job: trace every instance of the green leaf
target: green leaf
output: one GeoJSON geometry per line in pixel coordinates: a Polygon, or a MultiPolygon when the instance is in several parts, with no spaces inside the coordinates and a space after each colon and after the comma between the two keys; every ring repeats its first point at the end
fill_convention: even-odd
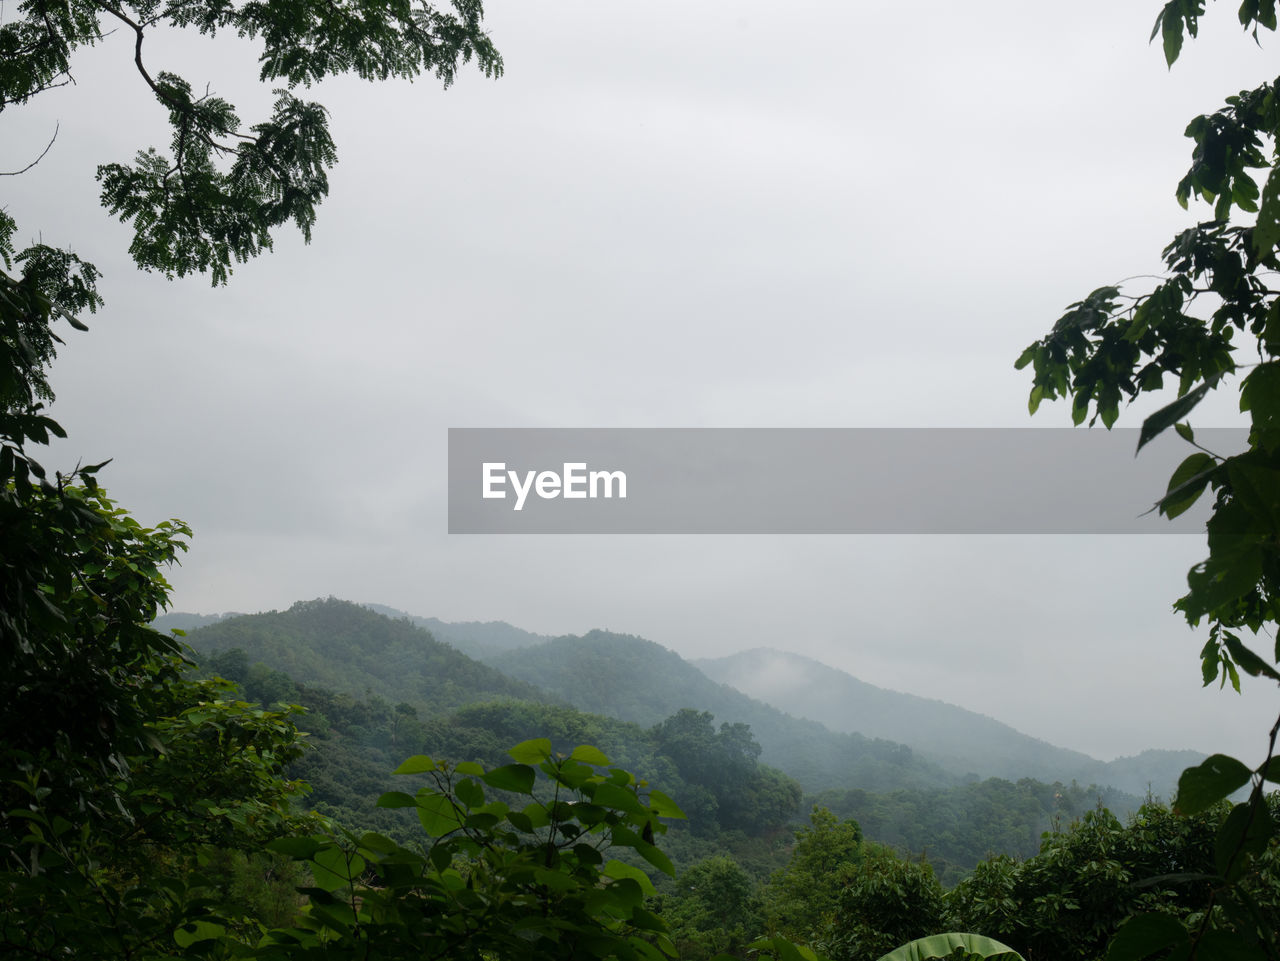
{"type": "Polygon", "coordinates": [[[376,802],[376,806],[382,808],[398,808],[415,807],[417,803],[416,799],[412,796],[406,793],[397,791],[383,793],[376,802]]]}
{"type": "Polygon", "coordinates": [[[417,804],[419,820],[427,834],[432,837],[442,837],[461,827],[462,821],[454,804],[448,797],[433,791],[423,790],[417,798],[417,804]]]}
{"type": "Polygon", "coordinates": [[[1137,447],[1138,451],[1167,428],[1182,420],[1204,397],[1217,383],[1216,376],[1180,397],[1173,402],[1146,418],[1142,426],[1137,447]]]}
{"type": "Polygon", "coordinates": [[[531,767],[524,764],[511,764],[493,769],[482,776],[482,780],[492,788],[524,794],[531,794],[536,780],[536,771],[531,767]]]}
{"type": "Polygon", "coordinates": [[[613,878],[617,880],[629,878],[639,885],[646,897],[657,897],[658,893],[648,875],[638,868],[616,859],[605,861],[600,873],[606,878],[613,878]]]}
{"type": "Polygon", "coordinates": [[[1197,766],[1184,770],[1179,781],[1174,807],[1177,812],[1184,815],[1197,814],[1230,795],[1249,781],[1252,771],[1237,759],[1217,753],[1197,766]]]}
{"type": "Polygon", "coordinates": [[[1183,44],[1182,23],[1177,11],[1177,0],[1172,0],[1166,6],[1162,15],[1162,19],[1156,22],[1162,33],[1163,51],[1167,63],[1170,67],[1177,60],[1183,44]]]}
{"type": "Polygon", "coordinates": [[[1255,795],[1248,800],[1234,806],[1219,829],[1215,841],[1215,861],[1218,872],[1229,880],[1237,880],[1248,867],[1249,858],[1263,852],[1274,833],[1274,826],[1267,803],[1255,795]]]}
{"type": "Polygon", "coordinates": [[[550,817],[546,807],[544,805],[535,802],[526,806],[522,811],[523,816],[528,819],[532,829],[546,827],[550,824],[550,817]]]}
{"type": "Polygon", "coordinates": [[[1247,942],[1238,932],[1221,929],[1211,929],[1201,936],[1196,947],[1196,957],[1205,961],[1258,961],[1265,961],[1268,957],[1261,945],[1256,942],[1247,942]]]}
{"type": "Polygon", "coordinates": [[[485,799],[483,788],[474,780],[468,778],[460,780],[456,785],[454,789],[457,799],[468,809],[475,809],[484,805],[485,799]]]}
{"type": "Polygon", "coordinates": [[[927,961],[931,959],[950,958],[958,948],[963,948],[968,954],[993,959],[1007,959],[1011,961],[1023,961],[1022,956],[1008,946],[992,938],[977,934],[960,932],[947,932],[913,940],[882,956],[878,961],[927,961]]]}
{"type": "Polygon", "coordinates": [[[1272,168],[1262,191],[1256,226],[1252,235],[1252,245],[1255,256],[1263,258],[1273,253],[1280,239],[1280,168],[1272,168]]]}
{"type": "Polygon", "coordinates": [[[331,892],[342,887],[350,886],[363,872],[366,866],[365,860],[357,854],[349,854],[335,844],[316,853],[311,860],[313,877],[318,887],[331,892]]]}
{"type": "Polygon", "coordinates": [[[535,738],[520,743],[513,747],[507,752],[516,762],[526,764],[537,764],[550,758],[552,751],[550,739],[545,738],[535,738]]]}
{"type": "Polygon", "coordinates": [[[268,850],[299,859],[309,859],[328,842],[321,842],[313,838],[299,837],[281,837],[269,841],[264,845],[268,850]]]}
{"type": "Polygon", "coordinates": [[[659,817],[682,819],[687,818],[680,807],[669,797],[664,793],[658,790],[650,790],[648,799],[650,810],[659,817]]]}
{"type": "Polygon", "coordinates": [[[1280,681],[1280,674],[1249,648],[1234,634],[1230,632],[1224,632],[1223,641],[1233,659],[1242,668],[1252,677],[1265,676],[1274,680],[1280,681]]]}
{"type": "Polygon", "coordinates": [[[1149,913],[1132,916],[1122,924],[1112,939],[1104,961],[1139,961],[1159,951],[1189,943],[1189,934],[1176,918],[1166,914],[1149,913]]]}
{"type": "Polygon", "coordinates": [[[1171,519],[1178,516],[1194,505],[1205,489],[1218,465],[1214,458],[1206,453],[1198,452],[1186,458],[1171,476],[1165,496],[1156,503],[1161,513],[1171,519]]]}
{"type": "Polygon", "coordinates": [[[607,766],[612,763],[598,748],[588,745],[579,745],[569,755],[570,759],[597,766],[607,766]]]}
{"type": "Polygon", "coordinates": [[[808,961],[801,952],[798,947],[789,940],[780,936],[775,936],[772,940],[772,946],[776,954],[779,961],[808,961]]]}
{"type": "Polygon", "coordinates": [[[185,949],[201,941],[220,939],[225,936],[226,930],[223,926],[207,921],[194,921],[183,925],[174,931],[174,939],[178,946],[185,949]]]}
{"type": "Polygon", "coordinates": [[[1175,424],[1175,429],[1180,437],[1189,443],[1194,443],[1194,433],[1189,423],[1184,422],[1175,424]]]}
{"type": "Polygon", "coordinates": [[[595,785],[590,793],[592,799],[595,804],[640,815],[646,815],[650,812],[640,802],[636,794],[629,790],[606,782],[595,785]]]}
{"type": "Polygon", "coordinates": [[[1038,385],[1033,387],[1030,393],[1028,401],[1028,411],[1033,416],[1037,411],[1044,398],[1044,390],[1043,386],[1038,385]]]}
{"type": "Polygon", "coordinates": [[[437,765],[431,758],[424,755],[414,755],[406,760],[393,771],[393,775],[407,775],[431,772],[437,770],[437,765]]]}

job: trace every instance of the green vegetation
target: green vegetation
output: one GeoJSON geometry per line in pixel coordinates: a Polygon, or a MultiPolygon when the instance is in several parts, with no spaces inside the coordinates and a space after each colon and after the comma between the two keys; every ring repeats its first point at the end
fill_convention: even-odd
{"type": "Polygon", "coordinates": [[[250,663],[262,663],[306,685],[360,695],[371,690],[392,701],[431,705],[438,711],[457,708],[476,701],[500,698],[547,700],[547,696],[532,685],[515,680],[464,655],[405,620],[393,620],[358,605],[332,599],[295,603],[288,611],[232,617],[192,632],[189,641],[205,654],[239,649],[250,663]]]}
{"type": "MultiPolygon", "coordinates": [[[[786,713],[819,722],[832,730],[907,744],[914,754],[953,775],[1017,780],[1022,778],[1107,785],[1140,796],[1150,792],[1171,797],[1182,769],[1203,760],[1203,755],[1190,751],[1145,751],[1139,755],[1106,762],[1035,739],[987,716],[939,701],[880,688],[816,661],[787,652],[759,649],[719,658],[693,661],[694,665],[711,679],[727,684],[786,713]]],[[[867,788],[866,783],[849,786],[867,788]]]]}
{"type": "MultiPolygon", "coordinates": [[[[333,600],[208,626],[205,666],[234,680],[194,676],[180,641],[147,627],[168,600],[165,574],[190,532],[177,520],[142,527],[98,488],[99,465],[51,473],[32,451],[64,432],[45,412],[58,321],[98,307],[93,266],[40,243],[16,252],[13,219],[0,212],[0,775],[0,952],[22,958],[330,958],[700,959],[759,950],[790,961],[809,956],[790,942],[801,939],[836,961],[865,961],[948,928],[996,938],[1030,960],[1278,958],[1280,856],[1273,729],[1265,762],[1255,768],[1219,754],[1183,774],[1174,809],[1144,803],[1126,824],[1102,808],[1043,835],[1034,855],[987,857],[949,891],[914,845],[934,836],[960,867],[982,845],[1025,844],[1028,819],[1068,814],[1084,797],[1029,782],[939,786],[938,771],[901,745],[830,733],[743,705],[721,689],[706,692],[669,657],[629,638],[564,639],[506,656],[519,684],[414,630],[333,600]],[[801,800],[805,788],[844,791],[840,813],[816,807],[806,828],[787,830],[801,800]],[[683,874],[656,842],[664,834],[687,866],[683,874]],[[895,831],[910,854],[867,839],[895,831]],[[794,765],[789,774],[759,763],[775,753],[794,765]],[[671,796],[681,796],[695,824],[666,833],[685,814],[671,796]],[[1224,798],[1249,785],[1249,799],[1233,806],[1224,798]],[[300,770],[315,783],[307,810],[300,770]]],[[[1280,420],[1280,303],[1264,278],[1280,267],[1280,172],[1259,189],[1247,170],[1269,166],[1261,141],[1280,136],[1280,81],[1232,99],[1221,113],[1192,122],[1197,154],[1178,195],[1213,201],[1215,219],[1178,236],[1166,252],[1171,277],[1131,301],[1109,286],[1080,302],[1020,360],[1036,369],[1031,401],[1070,395],[1075,419],[1116,420],[1119,402],[1177,376],[1180,398],[1145,422],[1142,442],[1172,425],[1194,444],[1186,414],[1235,370],[1233,330],[1254,339],[1259,357],[1240,385],[1253,426],[1247,451],[1227,458],[1201,449],[1180,467],[1159,507],[1172,517],[1212,486],[1209,557],[1192,571],[1179,609],[1210,632],[1202,654],[1205,682],[1280,675],[1249,643],[1280,620],[1280,420]],[[1183,311],[1203,296],[1213,305],[1207,319],[1183,311]],[[1258,215],[1249,227],[1231,226],[1232,208],[1258,215]]],[[[469,58],[493,75],[502,64],[480,27],[479,3],[454,0],[454,15],[404,2],[351,10],[304,0],[265,4],[131,6],[29,1],[0,27],[0,109],[67,81],[71,51],[102,39],[104,20],[135,36],[136,69],[174,128],[171,158],[154,151],[99,169],[105,205],[133,225],[137,264],[172,276],[207,270],[218,283],[289,221],[308,232],[334,156],[322,107],[280,92],[272,117],[244,131],[230,104],[143,65],[143,37],[160,25],[230,31],[262,41],[262,77],[296,85],[347,71],[370,79],[433,72],[446,84],[469,58]]],[[[1205,7],[1199,0],[1170,0],[1156,25],[1171,63],[1205,7]]],[[[1275,2],[1246,0],[1242,23],[1275,29],[1275,2]]]]}
{"type": "MultiPolygon", "coordinates": [[[[1152,492],[1159,513],[1174,519],[1212,489],[1213,504],[1207,526],[1208,556],[1187,573],[1187,592],[1174,604],[1193,628],[1206,623],[1209,634],[1200,654],[1204,684],[1229,682],[1238,693],[1241,672],[1269,683],[1280,683],[1280,646],[1270,638],[1280,621],[1280,319],[1280,291],[1272,286],[1280,260],[1280,79],[1228,97],[1220,111],[1192,119],[1185,132],[1195,143],[1191,166],[1176,187],[1177,200],[1185,210],[1192,200],[1209,203],[1212,217],[1179,233],[1162,251],[1167,274],[1136,292],[1107,284],[1070,306],[1048,335],[1027,347],[1015,364],[1034,370],[1028,409],[1034,414],[1044,399],[1069,398],[1073,423],[1116,424],[1122,403],[1176,382],[1176,399],[1143,420],[1137,450],[1171,427],[1193,450],[1172,474],[1165,492],[1152,492]],[[1244,452],[1215,452],[1198,443],[1187,417],[1210,392],[1238,382],[1239,410],[1248,414],[1250,428],[1244,452]],[[1261,188],[1250,171],[1270,169],[1261,188]]],[[[1280,783],[1280,765],[1274,754],[1280,718],[1271,729],[1263,762],[1255,766],[1221,754],[1183,772],[1174,807],[1192,816],[1249,785],[1249,794],[1220,825],[1208,899],[1211,909],[1181,925],[1157,914],[1134,917],[1111,946],[1109,957],[1121,961],[1171,949],[1178,958],[1201,955],[1280,958],[1274,939],[1276,925],[1262,926],[1247,882],[1258,861],[1266,859],[1278,825],[1264,793],[1266,782],[1280,783]]],[[[1160,11],[1151,37],[1160,36],[1170,68],[1182,53],[1185,36],[1197,36],[1205,0],[1169,0],[1160,11]]],[[[1257,38],[1259,29],[1277,29],[1276,0],[1244,0],[1238,11],[1239,22],[1257,38]]]]}

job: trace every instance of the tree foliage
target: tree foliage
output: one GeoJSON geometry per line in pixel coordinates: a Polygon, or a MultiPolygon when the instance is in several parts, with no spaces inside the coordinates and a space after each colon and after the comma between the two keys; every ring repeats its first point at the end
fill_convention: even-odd
{"type": "Polygon", "coordinates": [[[324,106],[295,96],[295,90],[333,75],[352,74],[371,81],[433,73],[447,88],[462,65],[473,60],[489,76],[501,75],[503,61],[482,27],[483,8],[479,0],[453,0],[450,10],[408,0],[379,4],[309,0],[277,2],[185,0],[175,3],[26,0],[0,28],[0,110],[25,103],[43,91],[72,82],[72,54],[79,48],[96,45],[108,31],[123,30],[133,38],[133,67],[167,117],[173,135],[167,151],[144,148],[129,162],[106,163],[97,168],[103,205],[135,230],[130,252],[138,266],[173,276],[207,272],[215,283],[225,282],[233,266],[271,248],[274,229],[291,222],[309,239],[316,207],[328,193],[327,171],[337,159],[324,106]],[[243,122],[232,103],[209,93],[195,94],[192,82],[169,70],[156,70],[147,64],[145,39],[169,27],[193,29],[207,36],[234,35],[257,42],[260,82],[278,85],[271,115],[250,125],[243,122]]]}
{"type": "MultiPolygon", "coordinates": [[[[291,711],[256,708],[231,696],[229,685],[183,678],[189,663],[178,640],[147,627],[168,600],[164,569],[185,549],[190,530],[177,520],[145,528],[112,502],[97,485],[101,464],[54,471],[39,462],[38,448],[67,433],[44,409],[54,396],[47,373],[61,339],[61,323],[84,330],[80,316],[101,306],[95,268],[74,254],[37,243],[18,250],[16,221],[0,209],[0,664],[0,952],[32,957],[167,957],[198,942],[209,925],[255,935],[262,922],[209,866],[260,861],[263,842],[300,827],[291,807],[299,788],[283,774],[302,749],[291,711]]],[[[130,162],[99,166],[103,205],[133,227],[132,255],[138,266],[172,277],[206,271],[215,284],[226,280],[233,265],[271,247],[274,229],[291,221],[308,237],[336,155],[323,106],[297,98],[295,89],[340,72],[377,80],[433,72],[447,87],[460,65],[473,60],[490,76],[501,72],[501,59],[482,30],[478,0],[457,0],[447,12],[422,3],[300,0],[282,2],[25,0],[7,9],[0,27],[0,111],[19,107],[44,91],[72,82],[73,53],[122,28],[134,39],[132,65],[172,126],[168,152],[145,148],[130,162]],[[278,84],[272,116],[246,126],[232,105],[171,72],[148,67],[144,39],[167,27],[243,37],[259,43],[259,79],[278,84]]]]}
{"type": "Polygon", "coordinates": [[[797,940],[819,939],[834,923],[840,888],[850,883],[863,856],[861,829],[856,821],[839,819],[828,809],[815,806],[810,815],[810,824],[796,831],[796,841],[786,868],[772,875],[766,897],[766,918],[769,932],[797,940]]]}
{"type": "MultiPolygon", "coordinates": [[[[608,854],[621,850],[670,875],[675,868],[653,842],[667,828],[663,819],[684,817],[672,800],[611,763],[596,747],[580,746],[567,755],[553,755],[548,739],[533,739],[510,748],[511,763],[487,769],[476,762],[446,763],[419,754],[406,760],[395,773],[428,779],[415,793],[390,792],[378,802],[385,807],[412,809],[426,834],[425,845],[407,846],[371,832],[284,838],[269,846],[306,862],[314,879],[297,925],[267,932],[253,953],[255,957],[289,959],[311,956],[401,958],[545,958],[661,961],[675,954],[664,921],[645,907],[645,897],[656,893],[646,873],[634,864],[608,854]]],[[[214,940],[223,933],[208,925],[193,933],[214,940]]]]}
{"type": "MultiPolygon", "coordinates": [[[[1280,90],[1279,79],[1227,98],[1221,110],[1192,119],[1185,132],[1194,142],[1191,165],[1175,189],[1179,204],[1208,203],[1211,216],[1177,234],[1162,252],[1167,273],[1148,289],[1131,292],[1118,285],[1102,286],[1069,307],[1046,336],[1026,348],[1016,366],[1032,368],[1031,412],[1045,399],[1069,398],[1074,423],[1101,421],[1108,429],[1118,420],[1121,402],[1176,384],[1176,398],[1143,421],[1138,448],[1172,427],[1195,449],[1175,471],[1156,507],[1167,517],[1179,516],[1210,490],[1214,501],[1207,525],[1208,556],[1189,571],[1186,592],[1174,605],[1192,626],[1207,625],[1208,636],[1201,652],[1203,682],[1228,682],[1239,692],[1241,673],[1280,683],[1280,644],[1267,637],[1280,623],[1280,298],[1273,279],[1280,266],[1280,90]],[[1187,417],[1209,393],[1233,384],[1250,425],[1246,448],[1239,452],[1213,451],[1199,445],[1187,417]]],[[[1223,823],[1215,865],[1215,901],[1234,919],[1250,913],[1235,885],[1277,828],[1262,791],[1266,781],[1280,782],[1280,765],[1273,756],[1280,718],[1271,731],[1265,759],[1256,767],[1219,754],[1182,775],[1176,806],[1190,815],[1252,783],[1250,797],[1223,823]]],[[[1188,932],[1138,937],[1139,924],[1112,948],[1113,957],[1140,957],[1147,944],[1174,949],[1183,957],[1229,942],[1242,952],[1264,950],[1229,933],[1220,913],[1210,911],[1188,932]]],[[[1169,0],[1158,15],[1152,37],[1160,36],[1169,66],[1181,55],[1185,36],[1197,36],[1205,0],[1169,0]]],[[[1277,28],[1274,0],[1244,0],[1238,21],[1254,33],[1277,28]]]]}

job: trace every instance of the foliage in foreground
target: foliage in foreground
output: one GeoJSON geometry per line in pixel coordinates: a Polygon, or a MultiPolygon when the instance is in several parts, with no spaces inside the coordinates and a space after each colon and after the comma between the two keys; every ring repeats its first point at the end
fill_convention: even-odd
{"type": "MultiPolygon", "coordinates": [[[[1194,198],[1211,204],[1212,217],[1179,233],[1162,252],[1167,274],[1148,290],[1132,295],[1117,285],[1102,286],[1068,308],[1047,336],[1028,346],[1016,363],[1035,372],[1028,406],[1033,414],[1044,399],[1070,398],[1073,423],[1101,421],[1108,429],[1117,421],[1121,402],[1164,388],[1167,377],[1177,384],[1176,399],[1144,420],[1137,449],[1171,427],[1195,449],[1175,471],[1156,507],[1170,519],[1186,511],[1209,489],[1214,501],[1207,525],[1208,556],[1188,572],[1186,593],[1174,604],[1192,627],[1208,624],[1208,636],[1200,654],[1204,684],[1229,682],[1238,693],[1241,673],[1280,684],[1280,642],[1268,638],[1280,624],[1280,291],[1273,287],[1280,260],[1280,78],[1227,98],[1224,108],[1192,120],[1185,132],[1195,143],[1191,165],[1175,192],[1184,209],[1194,198]],[[1200,445],[1187,418],[1204,397],[1238,377],[1239,409],[1249,416],[1247,449],[1234,454],[1200,445]],[[1250,171],[1270,169],[1261,188],[1250,171]]],[[[1279,827],[1263,793],[1265,782],[1280,783],[1280,759],[1275,758],[1278,718],[1260,765],[1217,754],[1182,775],[1175,806],[1190,816],[1250,785],[1249,798],[1235,807],[1218,832],[1209,909],[1185,926],[1154,915],[1134,918],[1112,945],[1110,956],[1119,961],[1170,951],[1176,959],[1217,956],[1280,959],[1272,933],[1261,940],[1246,935],[1256,911],[1243,883],[1279,827]]],[[[1161,36],[1166,60],[1171,67],[1182,51],[1184,37],[1197,35],[1206,0],[1169,0],[1158,15],[1152,37],[1161,36]]],[[[1276,0],[1244,0],[1238,21],[1257,38],[1259,29],[1277,29],[1276,0]]]]}
{"type": "MultiPolygon", "coordinates": [[[[254,956],[296,958],[321,948],[337,957],[606,958],[659,960],[675,953],[661,919],[644,906],[654,889],[644,869],[608,854],[623,851],[665,873],[675,874],[671,863],[653,842],[667,828],[661,819],[684,816],[672,800],[609,762],[595,747],[580,746],[567,756],[553,756],[548,739],[534,739],[511,748],[512,763],[488,769],[473,761],[451,764],[418,755],[407,760],[395,773],[429,778],[415,794],[388,792],[380,805],[414,810],[428,839],[424,845],[402,845],[375,833],[283,838],[268,846],[305,861],[315,880],[297,925],[267,932],[254,956]]],[[[216,939],[221,934],[208,925],[197,933],[216,939]]]]}

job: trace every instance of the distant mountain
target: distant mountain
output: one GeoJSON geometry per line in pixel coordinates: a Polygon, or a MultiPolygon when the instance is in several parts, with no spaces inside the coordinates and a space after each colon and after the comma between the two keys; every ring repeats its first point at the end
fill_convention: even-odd
{"type": "Polygon", "coordinates": [[[154,629],[165,632],[175,629],[189,631],[216,623],[226,618],[240,616],[240,614],[231,612],[220,614],[203,614],[183,612],[168,612],[158,617],[151,625],[154,629]]]}
{"type": "Polygon", "coordinates": [[[1013,779],[1028,777],[1051,781],[1109,784],[1140,797],[1150,790],[1168,798],[1182,769],[1200,762],[1204,756],[1192,751],[1148,751],[1136,757],[1107,762],[1033,738],[987,716],[940,701],[879,688],[838,670],[799,655],[759,648],[727,657],[694,662],[706,675],[784,711],[820,722],[832,729],[899,741],[954,773],[1013,779]]]}
{"type": "Polygon", "coordinates": [[[287,611],[253,615],[171,613],[156,619],[157,629],[181,628],[197,651],[218,652],[240,647],[251,663],[259,661],[307,685],[412,704],[433,714],[481,701],[509,698],[568,705],[650,727],[686,707],[713,713],[717,723],[747,722],[764,751],[761,760],[795,777],[811,792],[848,787],[876,791],[947,786],[979,776],[1110,785],[1132,794],[1170,796],[1180,771],[1204,759],[1193,751],[1154,751],[1106,762],[1035,739],[989,717],[938,701],[882,689],[802,656],[764,649],[692,664],[666,648],[638,637],[595,631],[581,637],[546,638],[502,622],[449,623],[377,605],[357,605],[331,599],[297,603],[287,611]]]}
{"type": "Polygon", "coordinates": [[[485,659],[487,663],[562,698],[579,709],[651,727],[685,707],[713,713],[717,724],[746,722],[763,750],[760,760],[796,778],[809,791],[858,787],[871,791],[944,786],[960,780],[903,745],[856,734],[834,732],[813,721],[791,717],[726,685],[718,684],[674,652],[643,638],[594,630],[583,636],[566,636],[485,659]]]}
{"type": "Polygon", "coordinates": [[[331,599],[298,602],[286,611],[230,617],[190,632],[185,640],[199,653],[220,653],[237,648],[246,652],[248,663],[262,663],[306,685],[363,697],[371,693],[392,702],[406,702],[435,715],[473,703],[508,698],[548,702],[554,700],[532,685],[511,678],[433,638],[430,633],[404,620],[394,620],[357,604],[331,599]]]}
{"type": "Polygon", "coordinates": [[[367,608],[391,618],[404,619],[430,632],[436,639],[449,644],[475,658],[483,658],[514,649],[550,641],[550,636],[531,633],[501,621],[479,622],[446,622],[434,617],[425,617],[414,615],[380,604],[365,604],[367,608]]]}

